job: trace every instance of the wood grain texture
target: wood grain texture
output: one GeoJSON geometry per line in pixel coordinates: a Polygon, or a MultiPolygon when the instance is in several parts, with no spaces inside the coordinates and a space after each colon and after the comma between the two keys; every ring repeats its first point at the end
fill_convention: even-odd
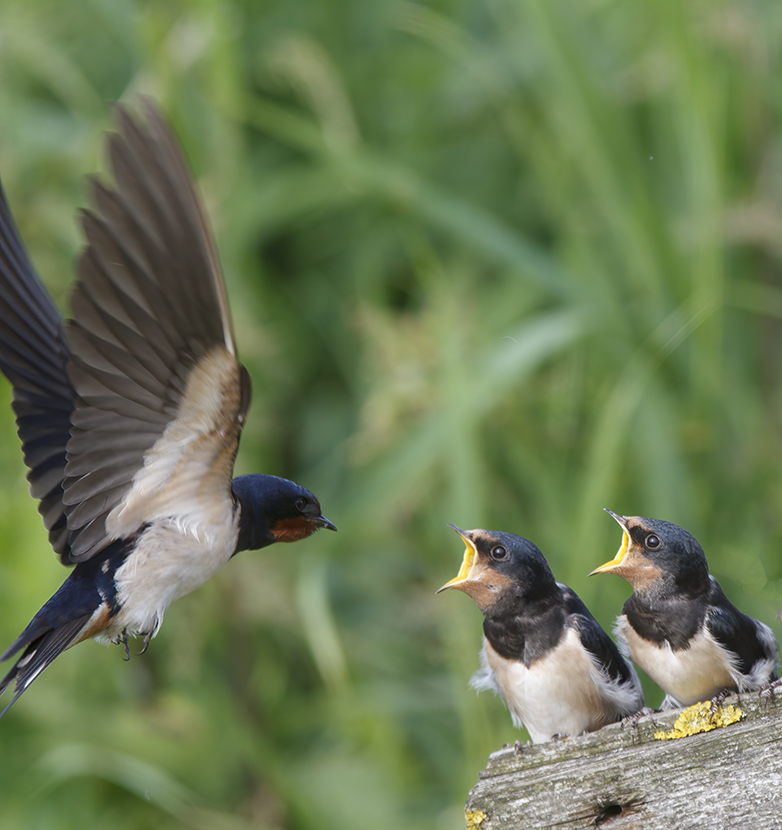
{"type": "MultiPolygon", "coordinates": [[[[747,828],[766,830],[782,828],[782,694],[767,702],[756,693],[741,694],[739,704],[744,716],[739,722],[707,732],[673,740],[658,740],[654,733],[671,730],[681,710],[640,720],[635,744],[631,739],[629,726],[612,725],[582,737],[523,747],[520,755],[510,746],[492,754],[464,808],[469,827],[485,830],[605,828],[609,830],[667,830],[747,828]]],[[[734,696],[725,705],[738,702],[734,696]]]]}

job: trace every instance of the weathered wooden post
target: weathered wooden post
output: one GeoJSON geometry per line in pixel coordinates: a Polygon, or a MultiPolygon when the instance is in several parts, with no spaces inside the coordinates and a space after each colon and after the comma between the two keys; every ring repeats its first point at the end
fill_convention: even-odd
{"type": "Polygon", "coordinates": [[[597,827],[613,830],[774,830],[782,829],[782,693],[768,701],[756,693],[730,698],[714,719],[720,726],[709,725],[710,707],[705,704],[639,721],[635,743],[628,728],[616,724],[582,737],[524,747],[519,755],[512,746],[493,753],[464,807],[469,830],[572,830],[597,827]]]}

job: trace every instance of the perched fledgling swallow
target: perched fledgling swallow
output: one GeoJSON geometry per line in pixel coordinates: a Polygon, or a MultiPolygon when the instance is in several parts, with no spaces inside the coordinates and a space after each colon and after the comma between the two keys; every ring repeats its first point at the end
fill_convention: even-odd
{"type": "Polygon", "coordinates": [[[117,107],[118,131],[107,142],[115,189],[91,181],[92,210],[80,215],[87,243],[79,262],[79,277],[71,297],[72,319],[65,325],[32,268],[0,189],[0,367],[13,386],[13,404],[30,484],[54,550],[73,571],[0,660],[22,653],[0,683],[0,693],[15,681],[15,694],[1,716],[62,651],[84,640],[123,644],[128,657],[128,637],[144,636],[144,649],[159,630],[168,604],[200,587],[237,552],[305,538],[321,527],[336,530],[310,491],[288,480],[266,475],[231,476],[250,397],[250,378],[238,359],[224,285],[211,236],[185,163],[160,113],[145,99],[142,118],[135,119],[122,107],[117,107]]]}
{"type": "Polygon", "coordinates": [[[456,588],[471,596],[485,616],[481,669],[472,677],[471,688],[499,693],[511,714],[515,727],[526,727],[534,743],[546,742],[556,736],[576,736],[628,717],[644,707],[643,692],[635,672],[575,593],[568,586],[556,582],[544,556],[532,542],[512,534],[481,529],[465,531],[450,525],[463,539],[467,549],[458,575],[439,589],[456,588]]]}
{"type": "Polygon", "coordinates": [[[741,613],[727,599],[716,580],[709,574],[707,561],[701,546],[691,534],[674,524],[649,518],[620,516],[607,510],[624,530],[622,544],[614,559],[591,573],[615,573],[629,582],[634,590],[616,621],[615,634],[622,650],[666,693],[662,709],[678,708],[703,701],[716,700],[724,693],[759,690],[777,678],[778,645],[768,626],[741,613]]]}

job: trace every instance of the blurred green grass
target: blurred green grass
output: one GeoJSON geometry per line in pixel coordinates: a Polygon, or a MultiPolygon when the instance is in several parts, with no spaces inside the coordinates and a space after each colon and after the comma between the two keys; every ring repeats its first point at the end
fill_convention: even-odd
{"type": "MultiPolygon", "coordinates": [[[[110,126],[110,102],[143,91],[162,101],[194,167],[217,234],[243,359],[254,378],[254,402],[244,434],[237,470],[284,474],[315,490],[340,533],[237,558],[207,586],[174,606],[147,656],[124,664],[119,650],[83,645],[58,661],[1,723],[0,812],[10,827],[323,828],[460,827],[462,804],[489,752],[518,737],[499,701],[466,688],[481,643],[480,613],[466,597],[432,593],[458,569],[462,545],[445,523],[509,530],[532,538],[607,628],[629,592],[619,579],[585,577],[617,549],[621,534],[601,508],[677,521],[703,542],[713,572],[739,608],[773,625],[782,600],[782,431],[780,240],[782,178],[778,45],[782,18],[777,2],[534,0],[432,3],[293,0],[287,3],[6,0],[0,9],[0,173],[33,261],[63,308],[80,241],[73,211],[86,200],[82,175],[103,169],[102,132],[110,126]]],[[[9,405],[0,406],[0,636],[9,643],[63,578],[27,492],[9,405]]],[[[649,683],[650,704],[663,696],[649,683]]]]}

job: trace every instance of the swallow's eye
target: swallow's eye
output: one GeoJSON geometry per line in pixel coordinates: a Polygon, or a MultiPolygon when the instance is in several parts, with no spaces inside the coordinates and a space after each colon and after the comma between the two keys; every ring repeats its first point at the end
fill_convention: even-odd
{"type": "Polygon", "coordinates": [[[661,545],[659,538],[653,534],[649,534],[646,538],[645,542],[645,546],[649,549],[656,549],[661,545]]]}
{"type": "Polygon", "coordinates": [[[296,508],[300,511],[304,511],[308,503],[306,497],[300,497],[296,499],[295,504],[296,508]]]}
{"type": "Polygon", "coordinates": [[[498,561],[502,561],[508,558],[507,550],[502,545],[498,545],[493,547],[491,551],[491,556],[494,560],[498,561]]]}

